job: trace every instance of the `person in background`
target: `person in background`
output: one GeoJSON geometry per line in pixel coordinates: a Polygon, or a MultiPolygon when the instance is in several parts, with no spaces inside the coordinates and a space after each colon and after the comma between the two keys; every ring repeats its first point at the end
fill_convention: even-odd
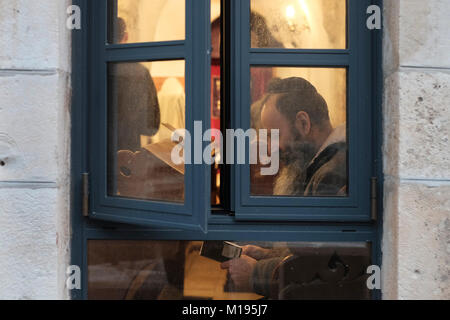
{"type": "Polygon", "coordinates": [[[166,127],[168,125],[174,129],[185,129],[185,96],[184,89],[178,79],[172,77],[166,79],[162,85],[158,95],[160,109],[161,127],[157,134],[151,138],[152,143],[157,143],[166,140],[171,140],[173,131],[166,127]]]}
{"type": "MultiPolygon", "coordinates": [[[[158,132],[160,125],[160,109],[156,87],[148,69],[139,63],[131,62],[133,63],[118,63],[110,65],[110,82],[114,87],[110,90],[114,93],[113,100],[109,102],[111,107],[116,113],[114,134],[116,139],[116,151],[123,150],[128,150],[134,152],[138,151],[141,147],[141,136],[146,136],[150,137],[154,135],[158,132]]],[[[128,35],[125,22],[120,16],[117,20],[114,36],[115,36],[114,43],[128,43],[128,35]]]]}
{"type": "Polygon", "coordinates": [[[252,41],[251,46],[254,48],[284,48],[283,44],[277,40],[268,27],[266,19],[261,15],[254,11],[251,11],[250,15],[250,19],[251,41],[252,41]]]}

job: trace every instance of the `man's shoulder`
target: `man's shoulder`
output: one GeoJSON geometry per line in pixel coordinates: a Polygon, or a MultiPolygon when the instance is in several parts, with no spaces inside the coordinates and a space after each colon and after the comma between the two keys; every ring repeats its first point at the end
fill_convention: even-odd
{"type": "Polygon", "coordinates": [[[315,162],[315,167],[310,168],[309,179],[307,183],[307,192],[315,194],[326,194],[331,195],[336,190],[336,192],[346,186],[348,178],[347,169],[347,147],[345,143],[340,143],[333,145],[331,145],[322,152],[317,158],[315,162]]]}
{"type": "Polygon", "coordinates": [[[322,171],[334,171],[334,169],[344,167],[346,168],[347,156],[347,144],[344,142],[339,142],[330,145],[321,152],[314,160],[310,165],[308,169],[310,172],[310,177],[317,172],[322,171]]]}

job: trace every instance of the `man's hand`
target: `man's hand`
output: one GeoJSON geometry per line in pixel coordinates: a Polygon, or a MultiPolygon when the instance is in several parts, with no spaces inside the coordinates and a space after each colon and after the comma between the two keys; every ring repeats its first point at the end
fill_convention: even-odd
{"type": "Polygon", "coordinates": [[[270,254],[271,250],[252,245],[247,245],[242,247],[243,251],[242,252],[243,255],[246,255],[253,258],[257,260],[259,260],[267,258],[270,254]]]}
{"type": "Polygon", "coordinates": [[[228,269],[229,274],[234,284],[237,291],[242,292],[253,292],[253,288],[251,286],[251,278],[257,261],[249,256],[243,255],[240,258],[227,261],[221,264],[221,269],[228,269]]]}

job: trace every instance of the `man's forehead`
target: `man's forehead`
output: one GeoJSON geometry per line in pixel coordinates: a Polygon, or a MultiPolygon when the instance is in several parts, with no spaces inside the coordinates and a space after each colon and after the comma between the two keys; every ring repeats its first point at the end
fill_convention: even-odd
{"type": "Polygon", "coordinates": [[[277,107],[276,109],[276,104],[278,99],[278,95],[274,94],[272,95],[270,95],[270,96],[266,101],[263,106],[262,110],[265,111],[269,111],[273,112],[274,111],[278,112],[277,107]]]}
{"type": "Polygon", "coordinates": [[[281,126],[284,126],[287,119],[284,117],[276,107],[276,105],[277,97],[271,97],[264,105],[262,110],[261,119],[263,126],[267,128],[281,128],[281,126]]]}

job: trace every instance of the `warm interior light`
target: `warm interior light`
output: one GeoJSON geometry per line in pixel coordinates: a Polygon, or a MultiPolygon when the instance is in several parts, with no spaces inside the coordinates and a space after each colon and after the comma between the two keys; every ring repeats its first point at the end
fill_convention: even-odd
{"type": "Polygon", "coordinates": [[[307,3],[306,4],[305,0],[298,0],[301,7],[308,21],[309,24],[310,22],[310,13],[307,3]]]}
{"type": "Polygon", "coordinates": [[[292,5],[288,5],[290,6],[287,6],[286,11],[286,17],[289,19],[291,19],[295,17],[296,11],[295,13],[295,9],[292,5]]]}

